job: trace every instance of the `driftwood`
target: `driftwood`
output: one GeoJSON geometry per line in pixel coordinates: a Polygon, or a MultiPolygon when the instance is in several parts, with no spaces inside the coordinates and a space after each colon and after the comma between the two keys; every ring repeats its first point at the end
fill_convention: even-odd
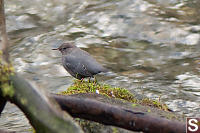
{"type": "Polygon", "coordinates": [[[123,128],[134,131],[141,131],[147,133],[182,133],[186,132],[185,129],[185,124],[177,121],[171,121],[164,118],[157,117],[153,116],[140,112],[135,112],[131,110],[117,107],[94,100],[89,99],[79,98],[72,96],[65,96],[53,94],[50,96],[53,97],[59,104],[62,109],[70,113],[73,117],[77,117],[101,123],[107,125],[111,125],[123,128]]]}

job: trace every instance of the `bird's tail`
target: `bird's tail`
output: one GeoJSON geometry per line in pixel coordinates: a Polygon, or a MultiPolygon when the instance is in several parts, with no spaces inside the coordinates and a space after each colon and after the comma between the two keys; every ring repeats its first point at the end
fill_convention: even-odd
{"type": "Polygon", "coordinates": [[[104,72],[109,72],[109,70],[107,68],[103,67],[101,71],[104,72]]]}

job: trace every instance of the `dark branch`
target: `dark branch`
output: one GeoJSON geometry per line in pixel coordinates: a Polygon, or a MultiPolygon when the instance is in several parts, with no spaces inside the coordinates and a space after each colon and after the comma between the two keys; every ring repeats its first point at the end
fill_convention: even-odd
{"type": "Polygon", "coordinates": [[[98,122],[103,124],[116,126],[119,127],[134,131],[142,131],[146,133],[184,133],[185,131],[185,124],[177,121],[172,121],[162,118],[148,115],[144,113],[140,112],[136,112],[126,109],[121,108],[103,103],[98,101],[89,99],[79,98],[72,96],[65,96],[52,94],[51,96],[58,102],[62,109],[70,113],[73,117],[77,117],[81,118],[98,122]]]}
{"type": "Polygon", "coordinates": [[[0,95],[0,116],[1,114],[1,113],[3,110],[6,104],[6,99],[4,98],[0,95]]]}

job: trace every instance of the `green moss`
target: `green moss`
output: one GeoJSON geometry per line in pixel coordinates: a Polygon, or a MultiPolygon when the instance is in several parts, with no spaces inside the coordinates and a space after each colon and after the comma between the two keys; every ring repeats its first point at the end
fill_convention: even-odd
{"type": "Polygon", "coordinates": [[[136,102],[134,98],[134,95],[127,90],[126,89],[118,88],[114,87],[114,88],[110,86],[105,84],[101,84],[93,82],[82,81],[82,82],[78,80],[75,80],[73,85],[69,87],[66,91],[61,92],[61,94],[70,95],[70,94],[85,93],[96,93],[96,90],[100,91],[99,92],[99,94],[104,95],[110,97],[126,100],[127,101],[136,102]]]}
{"type": "Polygon", "coordinates": [[[156,107],[163,110],[168,111],[169,109],[167,105],[160,102],[156,100],[154,100],[147,98],[145,98],[139,101],[139,103],[143,105],[146,105],[156,107]]]}
{"type": "Polygon", "coordinates": [[[116,127],[112,127],[112,132],[115,133],[119,133],[118,129],[116,127]]]}
{"type": "Polygon", "coordinates": [[[81,119],[77,118],[75,118],[75,120],[82,128],[85,133],[99,133],[103,132],[101,131],[103,127],[102,124],[94,122],[92,122],[88,120],[81,119]]]}
{"type": "Polygon", "coordinates": [[[101,124],[100,123],[87,120],[78,118],[73,119],[81,126],[82,130],[86,133],[101,133],[103,132],[108,133],[106,132],[111,133],[118,133],[123,132],[123,129],[118,128],[116,127],[108,126],[101,124]]]}
{"type": "Polygon", "coordinates": [[[2,89],[3,95],[3,96],[7,96],[12,97],[14,94],[14,90],[12,85],[8,85],[10,84],[4,82],[1,86],[0,88],[2,89]]]}
{"type": "Polygon", "coordinates": [[[33,128],[27,128],[29,129],[25,129],[24,132],[29,132],[36,133],[35,129],[33,128]]]}
{"type": "Polygon", "coordinates": [[[0,50],[0,86],[3,96],[10,96],[10,97],[14,95],[14,90],[10,82],[9,77],[14,74],[14,69],[12,65],[10,64],[2,63],[2,53],[0,50]]]}
{"type": "Polygon", "coordinates": [[[131,105],[133,108],[137,106],[138,105],[134,103],[131,105]]]}
{"type": "Polygon", "coordinates": [[[115,98],[127,101],[133,103],[132,105],[133,107],[137,106],[137,104],[147,105],[149,106],[156,107],[163,110],[167,111],[168,109],[167,105],[163,104],[158,101],[149,99],[150,98],[145,98],[141,100],[136,99],[133,94],[126,89],[122,88],[112,87],[109,85],[105,84],[101,84],[97,82],[92,82],[82,81],[82,82],[79,80],[74,80],[74,84],[70,86],[67,90],[60,93],[60,94],[64,95],[68,95],[82,93],[96,93],[96,90],[100,91],[99,92],[99,94],[114,98],[115,98]]]}

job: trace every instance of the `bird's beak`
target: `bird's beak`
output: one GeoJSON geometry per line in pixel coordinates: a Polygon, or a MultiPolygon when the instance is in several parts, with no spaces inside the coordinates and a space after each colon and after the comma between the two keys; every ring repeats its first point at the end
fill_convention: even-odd
{"type": "Polygon", "coordinates": [[[53,48],[55,49],[51,49],[54,50],[59,50],[59,48],[53,48]]]}

